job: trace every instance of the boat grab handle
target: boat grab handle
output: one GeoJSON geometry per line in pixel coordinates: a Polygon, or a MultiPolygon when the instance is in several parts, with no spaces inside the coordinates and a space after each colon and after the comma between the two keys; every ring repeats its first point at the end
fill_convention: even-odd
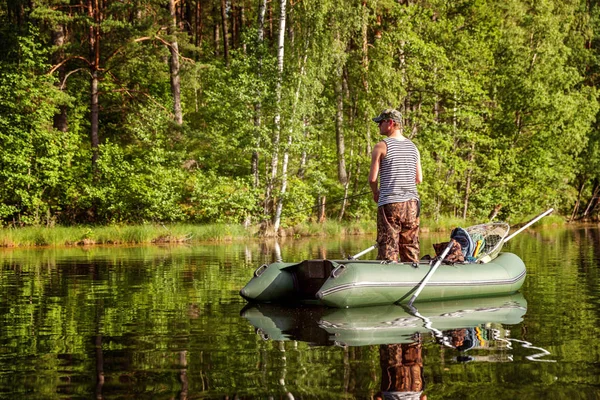
{"type": "Polygon", "coordinates": [[[338,265],[335,269],[333,269],[331,273],[331,277],[335,279],[336,278],[341,274],[346,267],[345,265],[341,264],[342,265],[338,265]]]}
{"type": "Polygon", "coordinates": [[[254,271],[254,276],[257,277],[261,275],[266,269],[268,266],[267,264],[263,264],[254,271]]]}

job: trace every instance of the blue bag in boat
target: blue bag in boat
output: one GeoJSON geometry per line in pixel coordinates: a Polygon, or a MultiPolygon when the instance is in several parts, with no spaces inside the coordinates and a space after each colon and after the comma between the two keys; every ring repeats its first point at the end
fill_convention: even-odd
{"type": "Polygon", "coordinates": [[[462,253],[465,258],[472,257],[475,248],[475,244],[472,239],[468,232],[464,229],[460,227],[456,227],[451,233],[451,238],[458,242],[461,246],[462,253]]]}

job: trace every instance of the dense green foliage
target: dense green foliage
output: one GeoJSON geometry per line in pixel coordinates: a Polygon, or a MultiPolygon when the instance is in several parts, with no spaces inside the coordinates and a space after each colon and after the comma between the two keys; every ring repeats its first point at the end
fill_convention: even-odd
{"type": "Polygon", "coordinates": [[[111,0],[2,0],[0,8],[0,223],[16,225],[155,222],[208,222],[257,224],[275,216],[275,204],[283,200],[282,227],[290,226],[317,217],[315,205],[325,196],[328,219],[369,220],[376,214],[366,184],[371,148],[380,138],[371,118],[384,108],[397,107],[405,116],[405,134],[420,147],[425,179],[420,187],[425,215],[435,220],[441,215],[481,220],[499,208],[499,218],[511,221],[551,206],[574,218],[591,218],[600,211],[600,128],[597,124],[600,12],[596,2],[547,0],[375,1],[292,0],[287,4],[282,73],[277,72],[279,2],[268,2],[264,26],[257,23],[260,0],[199,1],[111,0]],[[176,118],[180,99],[183,120],[176,118]]]}

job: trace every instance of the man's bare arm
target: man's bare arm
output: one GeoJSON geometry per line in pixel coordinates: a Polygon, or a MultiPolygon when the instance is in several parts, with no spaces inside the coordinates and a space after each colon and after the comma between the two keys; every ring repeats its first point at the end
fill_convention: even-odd
{"type": "Polygon", "coordinates": [[[378,175],[379,173],[380,161],[385,154],[387,147],[384,142],[379,142],[373,149],[372,153],[372,157],[369,175],[369,184],[371,189],[373,193],[373,198],[375,202],[378,202],[379,198],[378,175]]]}
{"type": "Polygon", "coordinates": [[[420,155],[417,161],[416,171],[416,175],[415,180],[416,184],[419,184],[423,182],[423,176],[421,164],[420,155]]]}

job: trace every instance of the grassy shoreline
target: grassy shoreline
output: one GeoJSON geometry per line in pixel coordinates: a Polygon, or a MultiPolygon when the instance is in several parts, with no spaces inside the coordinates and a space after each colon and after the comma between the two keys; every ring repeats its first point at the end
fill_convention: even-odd
{"type": "MultiPolygon", "coordinates": [[[[61,226],[47,227],[0,228],[0,248],[33,247],[111,245],[152,244],[208,242],[219,242],[250,239],[260,237],[257,225],[246,228],[242,225],[222,224],[193,225],[189,224],[147,224],[143,225],[81,226],[65,227],[61,226]]],[[[377,233],[375,221],[353,222],[345,222],[327,221],[323,223],[305,223],[283,229],[279,234],[284,237],[293,238],[324,236],[343,236],[373,234],[377,233]]],[[[440,218],[437,222],[427,219],[421,221],[421,232],[446,232],[457,226],[468,226],[475,223],[457,218],[440,218]]],[[[543,218],[537,225],[565,225],[564,218],[557,216],[543,218]]]]}

